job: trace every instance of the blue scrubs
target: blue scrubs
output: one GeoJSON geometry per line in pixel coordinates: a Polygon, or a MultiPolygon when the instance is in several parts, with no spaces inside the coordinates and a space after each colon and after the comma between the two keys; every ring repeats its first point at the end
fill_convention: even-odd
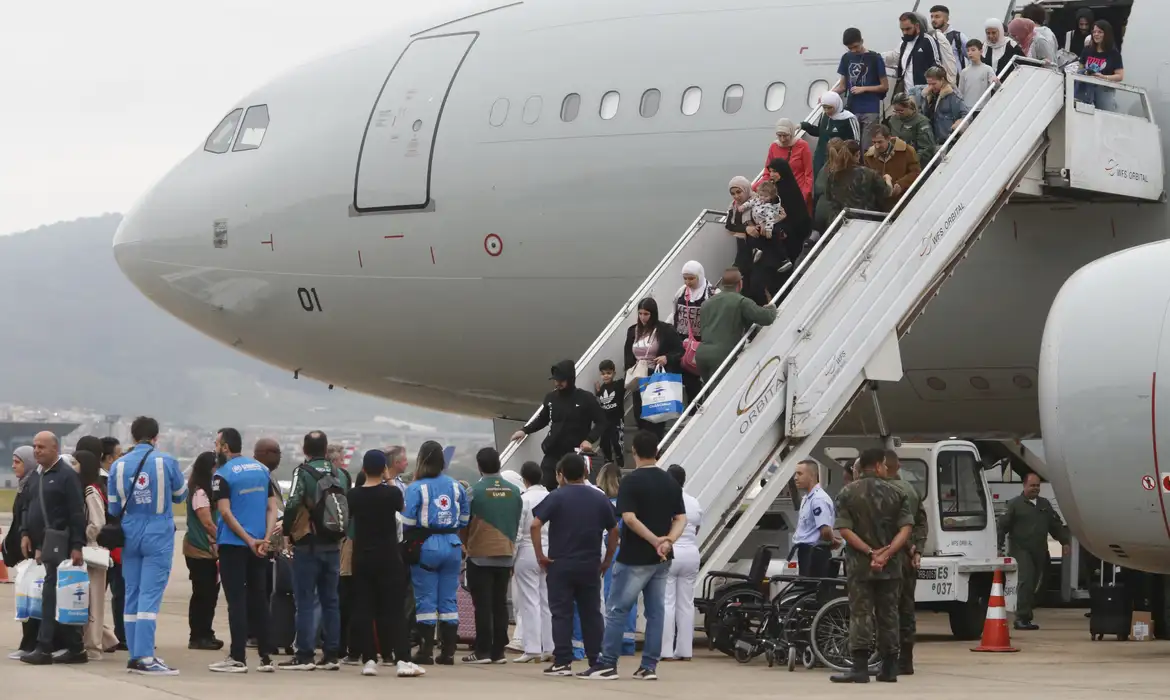
{"type": "Polygon", "coordinates": [[[417,527],[446,531],[431,535],[422,546],[419,564],[411,566],[411,577],[416,599],[416,619],[418,624],[434,626],[438,623],[458,623],[457,595],[462,564],[462,543],[456,531],[469,525],[470,513],[467,493],[459,483],[444,474],[434,478],[419,480],[411,483],[406,490],[402,521],[405,531],[417,527]]]}
{"type": "MultiPolygon", "coordinates": [[[[630,611],[623,639],[621,655],[626,656],[636,656],[636,630],[638,610],[636,601],[630,611]]],[[[585,659],[585,653],[579,616],[576,605],[574,603],[573,632],[573,647],[574,659],[579,660],[585,659]]],[[[612,581],[613,569],[612,565],[606,571],[603,578],[603,599],[608,601],[612,581]]],[[[623,525],[619,517],[618,521],[619,533],[622,529],[623,525]]],[[[614,554],[615,561],[620,548],[620,544],[614,554]]],[[[611,503],[616,507],[616,499],[610,499],[611,503]]]]}
{"type": "Polygon", "coordinates": [[[158,613],[172,567],[175,527],[171,504],[183,503],[187,492],[186,482],[177,461],[170,455],[156,450],[148,443],[140,443],[111,466],[109,480],[109,513],[120,517],[125,538],[122,556],[122,566],[125,583],[125,602],[124,615],[127,643],[131,660],[153,658],[155,653],[155,638],[158,613]]]}

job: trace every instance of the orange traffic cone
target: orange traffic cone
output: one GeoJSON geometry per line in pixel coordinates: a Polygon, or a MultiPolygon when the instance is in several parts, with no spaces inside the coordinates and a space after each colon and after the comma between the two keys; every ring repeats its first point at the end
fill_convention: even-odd
{"type": "Polygon", "coordinates": [[[0,559],[0,584],[9,584],[14,583],[10,579],[7,567],[0,559]]]}
{"type": "Polygon", "coordinates": [[[1017,652],[1020,650],[1011,646],[1004,595],[1004,579],[1002,570],[996,569],[990,594],[981,645],[970,650],[978,652],[1017,652]]]}

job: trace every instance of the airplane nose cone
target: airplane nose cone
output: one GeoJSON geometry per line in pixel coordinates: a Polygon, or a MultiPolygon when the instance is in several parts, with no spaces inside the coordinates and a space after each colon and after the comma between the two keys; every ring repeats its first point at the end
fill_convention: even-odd
{"type": "Polygon", "coordinates": [[[158,269],[151,269],[146,251],[151,239],[149,218],[140,203],[134,207],[123,218],[115,234],[113,241],[113,251],[115,259],[124,276],[145,295],[153,299],[152,291],[157,293],[158,269]]]}

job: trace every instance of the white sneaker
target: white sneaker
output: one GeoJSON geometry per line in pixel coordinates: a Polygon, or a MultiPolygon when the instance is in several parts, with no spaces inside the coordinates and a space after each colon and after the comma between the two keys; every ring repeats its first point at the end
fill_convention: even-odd
{"type": "Polygon", "coordinates": [[[228,656],[222,661],[211,664],[208,667],[210,671],[220,673],[248,673],[248,667],[243,663],[235,660],[228,656]]]}
{"type": "Polygon", "coordinates": [[[275,666],[270,658],[262,658],[259,662],[256,668],[256,671],[262,673],[275,673],[275,666]]]}
{"type": "Polygon", "coordinates": [[[425,669],[411,662],[405,661],[399,661],[397,664],[397,677],[419,677],[425,675],[425,669]]]}
{"type": "Polygon", "coordinates": [[[376,661],[373,660],[366,662],[361,672],[362,676],[377,676],[378,672],[378,665],[376,661]]]}
{"type": "Polygon", "coordinates": [[[544,656],[540,654],[533,654],[525,653],[520,656],[512,659],[512,663],[528,663],[542,661],[544,660],[544,656]]]}
{"type": "Polygon", "coordinates": [[[14,660],[19,661],[25,654],[25,652],[18,650],[16,650],[7,655],[8,660],[14,660]]]}

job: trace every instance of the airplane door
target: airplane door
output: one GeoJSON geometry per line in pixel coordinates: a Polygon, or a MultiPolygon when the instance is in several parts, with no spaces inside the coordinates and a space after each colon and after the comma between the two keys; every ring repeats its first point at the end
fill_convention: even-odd
{"type": "Polygon", "coordinates": [[[361,212],[425,208],[430,202],[430,171],[439,122],[452,84],[478,33],[472,32],[414,39],[406,48],[393,66],[382,87],[368,121],[360,150],[355,183],[354,208],[361,212]]]}

